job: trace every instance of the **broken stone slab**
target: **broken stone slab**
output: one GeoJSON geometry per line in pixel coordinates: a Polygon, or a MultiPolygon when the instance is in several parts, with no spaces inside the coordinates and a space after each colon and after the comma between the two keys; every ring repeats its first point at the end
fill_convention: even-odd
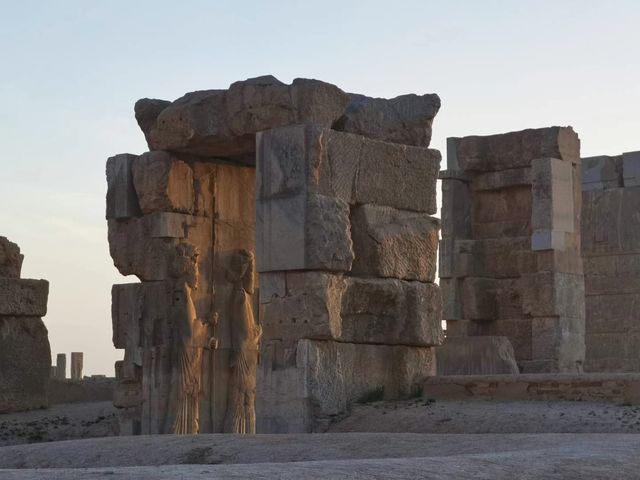
{"type": "Polygon", "coordinates": [[[427,282],[433,282],[435,278],[440,220],[425,214],[372,205],[363,205],[351,210],[351,228],[355,257],[352,269],[352,274],[361,276],[386,277],[427,282]]]}
{"type": "Polygon", "coordinates": [[[313,124],[329,128],[343,113],[348,102],[348,96],[336,86],[316,80],[296,79],[288,86],[270,75],[233,83],[228,90],[211,90],[188,93],[165,108],[158,115],[155,123],[148,132],[150,150],[165,150],[194,154],[202,156],[231,158],[254,164],[255,136],[257,132],[294,124],[313,124]]]}
{"type": "Polygon", "coordinates": [[[316,270],[347,271],[351,269],[354,256],[350,230],[349,211],[348,205],[339,199],[323,195],[302,193],[294,197],[274,198],[267,200],[258,200],[256,213],[257,255],[258,272],[287,270],[316,270]]]}
{"type": "Polygon", "coordinates": [[[188,164],[175,158],[167,152],[157,151],[144,153],[133,161],[132,172],[133,182],[141,210],[146,214],[162,211],[170,212],[193,213],[194,209],[194,198],[193,171],[188,164]]]}
{"type": "MultiPolygon", "coordinates": [[[[47,387],[50,375],[51,355],[47,329],[39,316],[0,316],[0,413],[12,412],[44,408],[48,407],[47,394],[47,387]]],[[[4,302],[0,300],[0,306],[4,302]]]]}
{"type": "Polygon", "coordinates": [[[0,277],[4,277],[17,279],[20,278],[22,265],[24,257],[20,252],[20,248],[17,244],[10,241],[5,237],[0,236],[0,277]]]}
{"type": "Polygon", "coordinates": [[[436,184],[441,155],[435,150],[377,141],[354,135],[308,125],[295,125],[262,132],[257,136],[257,192],[259,199],[265,199],[296,195],[302,192],[317,193],[338,198],[349,204],[371,203],[432,214],[436,212],[436,184]]]}
{"type": "Polygon", "coordinates": [[[134,106],[135,117],[138,124],[145,136],[147,143],[150,143],[150,133],[156,124],[157,118],[161,112],[171,104],[171,102],[165,100],[144,98],[137,101],[134,106]]]}
{"type": "Polygon", "coordinates": [[[433,121],[441,106],[440,98],[435,94],[415,95],[417,94],[402,95],[391,99],[373,98],[357,94],[349,94],[349,103],[344,114],[334,125],[335,130],[353,133],[382,141],[415,146],[428,147],[431,139],[433,121]]]}
{"type": "Polygon", "coordinates": [[[443,345],[436,349],[437,375],[482,375],[505,374],[518,374],[519,370],[516,361],[513,347],[507,337],[495,336],[478,336],[462,337],[448,336],[443,345]]]}
{"type": "Polygon", "coordinates": [[[472,172],[486,172],[529,167],[532,160],[538,158],[549,157],[571,162],[575,164],[580,162],[580,142],[577,135],[571,127],[550,127],[548,128],[533,129],[488,136],[471,136],[459,138],[454,142],[448,143],[448,148],[455,148],[455,158],[461,170],[472,172]]]}
{"type": "Polygon", "coordinates": [[[285,433],[323,431],[333,419],[345,412],[350,404],[360,401],[406,398],[419,392],[421,381],[435,373],[435,348],[344,343],[331,341],[301,339],[291,346],[276,340],[263,343],[261,366],[258,371],[256,402],[257,433],[285,433]]]}
{"type": "Polygon", "coordinates": [[[49,282],[45,280],[24,279],[0,277],[0,315],[41,317],[46,315],[47,311],[47,302],[49,290],[49,282]]]}
{"type": "MultiPolygon", "coordinates": [[[[305,338],[335,340],[343,342],[400,345],[429,346],[439,345],[442,341],[442,302],[439,287],[433,283],[411,282],[389,279],[361,278],[321,272],[286,272],[285,277],[286,291],[282,296],[273,294],[262,300],[260,317],[266,339],[278,338],[289,341],[305,338]]],[[[271,276],[279,274],[266,273],[271,276]]]]}
{"type": "Polygon", "coordinates": [[[139,157],[131,154],[119,154],[108,159],[106,166],[106,175],[108,187],[106,199],[106,219],[135,217],[142,215],[134,185],[132,169],[134,161],[139,157]]]}

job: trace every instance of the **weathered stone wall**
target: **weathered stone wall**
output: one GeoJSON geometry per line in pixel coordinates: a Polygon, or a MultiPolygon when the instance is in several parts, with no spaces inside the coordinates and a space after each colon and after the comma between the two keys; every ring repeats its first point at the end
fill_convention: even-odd
{"type": "Polygon", "coordinates": [[[261,281],[260,316],[263,329],[262,357],[258,372],[257,412],[259,433],[309,432],[321,430],[333,419],[345,413],[349,404],[371,395],[387,398],[406,397],[416,392],[422,379],[435,373],[434,347],[442,342],[440,289],[434,283],[439,225],[439,221],[430,216],[436,212],[436,182],[440,161],[440,152],[421,146],[411,146],[309,125],[298,125],[261,132],[257,141],[257,255],[261,281]]]}
{"type": "Polygon", "coordinates": [[[521,373],[554,372],[581,372],[584,358],[584,282],[580,250],[580,219],[581,205],[579,139],[571,128],[552,127],[481,137],[450,138],[448,142],[447,169],[441,173],[443,197],[439,271],[448,336],[506,336],[511,341],[521,373]]]}
{"type": "Polygon", "coordinates": [[[349,401],[383,387],[387,396],[403,396],[434,370],[432,346],[440,343],[441,298],[434,280],[439,222],[429,216],[435,212],[435,186],[440,156],[428,147],[433,119],[441,105],[436,95],[407,95],[388,100],[346,94],[336,87],[316,80],[297,79],[289,86],[269,76],[234,83],[227,90],[194,91],[173,102],[145,99],[136,102],[136,117],[151,151],[140,155],[120,154],[107,161],[109,245],[114,264],[123,275],[136,275],[142,283],[115,285],[112,292],[113,344],[126,352],[117,368],[116,406],[121,410],[121,433],[255,432],[256,381],[259,401],[257,413],[261,431],[307,431],[320,419],[343,411],[349,401]],[[263,352],[258,380],[255,373],[261,334],[263,352]],[[293,404],[305,411],[300,416],[286,407],[293,404]],[[260,309],[261,326],[253,319],[260,309]]]}
{"type": "Polygon", "coordinates": [[[49,285],[46,280],[20,279],[23,258],[17,245],[9,241],[4,237],[0,237],[0,413],[47,407],[47,384],[50,374],[51,356],[47,330],[41,318],[46,315],[49,285]]]}
{"type": "Polygon", "coordinates": [[[640,372],[640,310],[640,219],[638,215],[640,208],[640,152],[630,152],[615,156],[603,156],[584,158],[582,184],[583,191],[582,246],[585,280],[586,324],[586,353],[585,372],[640,372]]]}

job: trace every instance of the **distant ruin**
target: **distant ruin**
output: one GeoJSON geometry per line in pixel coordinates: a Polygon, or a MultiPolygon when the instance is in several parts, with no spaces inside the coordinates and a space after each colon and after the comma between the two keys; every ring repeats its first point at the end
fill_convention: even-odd
{"type": "Polygon", "coordinates": [[[233,83],[228,90],[194,91],[173,102],[145,99],[136,102],[135,115],[151,149],[142,155],[120,154],[107,161],[109,246],[114,263],[122,275],[135,275],[142,281],[112,287],[113,338],[115,347],[124,349],[124,360],[116,366],[118,382],[114,404],[120,409],[120,429],[122,434],[224,432],[306,432],[316,430],[345,411],[349,403],[373,394],[389,399],[415,394],[424,378],[435,373],[435,346],[442,342],[440,292],[435,280],[439,220],[434,218],[440,153],[429,148],[432,123],[441,103],[436,95],[407,95],[389,100],[346,94],[335,86],[314,80],[296,79],[288,86],[269,76],[233,83]]]}
{"type": "Polygon", "coordinates": [[[48,407],[47,386],[50,374],[51,356],[47,330],[41,318],[46,315],[49,286],[47,280],[20,279],[23,259],[19,246],[4,237],[0,237],[0,413],[20,411],[48,407]]]}

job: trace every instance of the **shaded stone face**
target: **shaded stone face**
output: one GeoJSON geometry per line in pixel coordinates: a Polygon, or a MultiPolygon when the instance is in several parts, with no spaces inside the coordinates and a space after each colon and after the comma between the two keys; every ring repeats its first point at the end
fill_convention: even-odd
{"type": "MultiPolygon", "coordinates": [[[[443,183],[442,238],[440,245],[440,272],[447,334],[454,337],[505,336],[511,342],[520,370],[526,373],[557,372],[582,372],[584,358],[584,281],[580,251],[580,214],[581,210],[579,140],[571,127],[553,127],[487,136],[476,136],[448,139],[448,170],[440,173],[443,183]]],[[[468,344],[462,343],[460,348],[469,348],[471,338],[468,344]]],[[[478,355],[477,351],[470,349],[468,355],[478,355]]],[[[493,364],[496,369],[502,369],[499,362],[493,364]]]]}

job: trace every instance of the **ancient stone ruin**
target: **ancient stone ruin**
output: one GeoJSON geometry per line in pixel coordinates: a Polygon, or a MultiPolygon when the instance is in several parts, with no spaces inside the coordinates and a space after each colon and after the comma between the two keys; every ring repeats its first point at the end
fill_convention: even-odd
{"type": "MultiPolygon", "coordinates": [[[[584,338],[585,334],[584,281],[580,249],[581,181],[580,170],[580,145],[578,137],[570,127],[553,127],[489,136],[475,136],[448,139],[447,169],[439,174],[442,181],[442,239],[440,245],[440,275],[448,337],[498,336],[507,338],[512,344],[521,373],[565,372],[582,372],[585,355],[584,338]]],[[[475,373],[509,373],[504,371],[475,373]]]]}
{"type": "Polygon", "coordinates": [[[23,257],[18,246],[4,237],[0,237],[0,413],[27,410],[46,407],[48,403],[47,398],[47,385],[50,373],[51,357],[47,330],[41,318],[46,315],[49,285],[46,280],[20,279],[23,257]]]}
{"type": "Polygon", "coordinates": [[[434,347],[442,342],[440,290],[434,282],[439,225],[436,214],[436,182],[440,161],[439,151],[429,149],[432,123],[441,103],[436,95],[406,95],[389,100],[345,93],[331,84],[298,78],[288,86],[269,76],[234,83],[228,89],[192,92],[173,102],[145,99],[137,101],[134,112],[151,150],[141,155],[121,154],[107,160],[107,212],[110,253],[121,274],[137,276],[140,282],[114,285],[112,292],[113,342],[125,355],[117,365],[118,385],[114,404],[119,408],[121,433],[274,432],[304,432],[322,429],[326,422],[345,411],[348,404],[363,398],[396,398],[415,394],[424,378],[435,373],[434,347]]]}
{"type": "Polygon", "coordinates": [[[640,209],[640,152],[630,152],[615,156],[601,156],[582,159],[583,174],[582,178],[583,200],[582,229],[582,253],[584,265],[586,304],[586,349],[585,372],[640,372],[640,326],[638,322],[640,290],[640,219],[637,214],[640,209]]]}

